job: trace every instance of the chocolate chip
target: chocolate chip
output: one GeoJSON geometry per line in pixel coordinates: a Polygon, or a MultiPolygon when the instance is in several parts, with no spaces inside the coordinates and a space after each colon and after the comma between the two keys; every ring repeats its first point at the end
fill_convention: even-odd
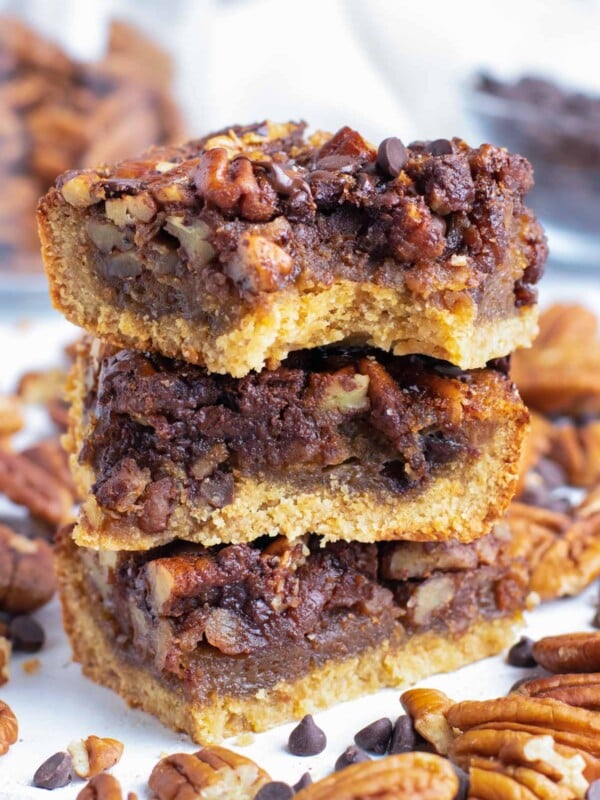
{"type": "Polygon", "coordinates": [[[414,750],[416,742],[416,737],[411,717],[408,715],[401,715],[395,722],[389,747],[389,754],[391,755],[409,752],[414,750]]]}
{"type": "Polygon", "coordinates": [[[34,618],[27,615],[15,616],[9,623],[8,628],[8,636],[11,640],[15,651],[19,651],[31,653],[38,652],[42,647],[45,641],[45,633],[42,627],[34,618]]]}
{"type": "Polygon", "coordinates": [[[360,730],[355,734],[354,739],[357,746],[366,751],[375,754],[380,755],[386,752],[392,735],[393,726],[390,718],[382,718],[373,722],[360,730]]]}
{"type": "Polygon", "coordinates": [[[600,800],[600,779],[597,779],[590,784],[588,788],[585,796],[585,800],[600,800]]]}
{"type": "Polygon", "coordinates": [[[437,139],[427,144],[426,149],[427,152],[434,156],[448,155],[453,153],[452,143],[446,139],[437,139]]]}
{"type": "Polygon", "coordinates": [[[355,746],[349,746],[338,758],[335,763],[335,772],[340,771],[353,764],[365,762],[371,760],[367,754],[359,748],[355,746]]]}
{"type": "Polygon", "coordinates": [[[395,137],[390,137],[383,140],[379,146],[376,163],[381,171],[393,178],[398,176],[408,161],[408,153],[407,149],[399,138],[395,137]]]}
{"type": "Polygon", "coordinates": [[[600,609],[598,609],[595,613],[591,623],[592,626],[598,629],[600,629],[600,609]]]}
{"type": "Polygon", "coordinates": [[[305,772],[300,778],[293,786],[294,792],[297,793],[303,789],[309,786],[313,783],[310,773],[305,772]]]}
{"type": "Polygon", "coordinates": [[[294,794],[294,790],[286,783],[278,781],[274,781],[264,785],[255,796],[253,800],[291,800],[294,794]]]}
{"type": "Polygon", "coordinates": [[[459,788],[453,800],[467,800],[469,794],[470,782],[468,774],[461,768],[453,764],[452,765],[459,782],[459,788]]]}
{"type": "Polygon", "coordinates": [[[70,783],[72,779],[72,763],[70,755],[65,752],[57,752],[40,765],[33,776],[33,785],[39,788],[51,790],[63,787],[70,783]]]}
{"type": "Polygon", "coordinates": [[[507,655],[507,663],[512,666],[529,668],[534,667],[538,664],[533,655],[532,647],[534,643],[533,640],[527,637],[522,637],[517,643],[510,648],[507,655]]]}
{"type": "Polygon", "coordinates": [[[311,756],[319,754],[325,749],[327,742],[326,735],[316,724],[313,719],[312,715],[306,715],[292,732],[289,737],[288,744],[289,751],[294,755],[301,756],[311,756]]]}

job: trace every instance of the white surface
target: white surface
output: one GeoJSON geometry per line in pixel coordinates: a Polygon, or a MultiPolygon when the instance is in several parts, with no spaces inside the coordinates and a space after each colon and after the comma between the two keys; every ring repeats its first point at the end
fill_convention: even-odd
{"type": "MultiPolygon", "coordinates": [[[[124,790],[138,792],[140,799],[147,797],[146,782],[152,768],[161,755],[182,750],[191,752],[196,748],[186,737],[170,732],[149,716],[128,709],[117,695],[93,684],[81,676],[79,666],[71,663],[69,648],[61,629],[58,604],[54,602],[37,614],[47,633],[47,644],[40,654],[41,668],[36,675],[27,675],[21,667],[28,655],[13,657],[11,682],[0,689],[0,698],[8,702],[18,717],[20,729],[19,741],[0,761],[0,800],[74,799],[84,783],[78,781],[49,795],[29,785],[33,774],[43,760],[75,739],[92,734],[118,738],[126,744],[122,761],[113,771],[122,783],[124,790]]],[[[290,756],[285,747],[292,724],[255,736],[253,744],[239,750],[266,768],[274,778],[294,782],[308,769],[317,778],[329,772],[340,752],[351,743],[354,731],[380,716],[396,717],[401,711],[396,690],[387,690],[318,714],[317,721],[328,735],[328,748],[319,757],[303,759],[290,756]]],[[[59,361],[61,346],[74,338],[76,330],[58,320],[18,326],[0,324],[0,352],[2,356],[0,392],[12,388],[18,375],[26,369],[48,366],[59,361]]],[[[525,671],[506,666],[501,656],[481,662],[449,675],[432,678],[426,684],[440,688],[456,699],[481,698],[503,694],[525,671]]],[[[527,633],[534,638],[549,634],[587,629],[592,618],[596,589],[591,587],[583,596],[546,605],[527,615],[527,633]]],[[[544,292],[545,302],[558,299],[584,301],[600,313],[600,285],[548,280],[544,292]]],[[[32,422],[39,422],[38,416],[32,414],[32,422]]]]}

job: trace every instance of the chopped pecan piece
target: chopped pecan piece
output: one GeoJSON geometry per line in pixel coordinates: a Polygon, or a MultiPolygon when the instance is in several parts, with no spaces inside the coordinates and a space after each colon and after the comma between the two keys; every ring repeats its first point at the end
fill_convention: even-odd
{"type": "Polygon", "coordinates": [[[67,750],[71,757],[74,771],[80,778],[92,778],[109,769],[120,761],[124,747],[120,741],[112,738],[103,738],[91,735],[84,740],[75,740],[68,745],[67,750]]]}
{"type": "Polygon", "coordinates": [[[103,773],[92,778],[78,794],[76,800],[123,800],[121,786],[118,780],[111,774],[103,773]]]}
{"type": "Polygon", "coordinates": [[[0,438],[10,436],[18,431],[22,428],[24,423],[19,401],[17,397],[2,395],[0,398],[0,438]]]}
{"type": "Polygon", "coordinates": [[[0,686],[8,682],[10,678],[10,659],[12,650],[10,641],[0,634],[0,686]]]}
{"type": "Polygon", "coordinates": [[[7,704],[0,700],[0,755],[4,755],[8,750],[17,740],[18,734],[18,725],[16,717],[12,710],[7,704]]]}
{"type": "Polygon", "coordinates": [[[452,731],[446,719],[446,713],[453,703],[444,693],[433,689],[415,689],[402,693],[400,700],[402,705],[405,710],[412,718],[415,730],[427,741],[433,745],[437,753],[443,755],[447,754],[453,739],[452,731]]]}

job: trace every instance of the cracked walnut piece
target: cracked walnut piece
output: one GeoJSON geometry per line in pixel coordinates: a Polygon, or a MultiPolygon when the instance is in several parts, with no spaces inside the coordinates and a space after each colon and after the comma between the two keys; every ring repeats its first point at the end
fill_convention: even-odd
{"type": "Polygon", "coordinates": [[[224,748],[215,746],[204,748],[192,754],[179,753],[164,757],[154,768],[147,783],[155,800],[172,800],[176,798],[185,798],[189,800],[251,800],[263,785],[271,781],[268,774],[249,759],[224,748]]]}

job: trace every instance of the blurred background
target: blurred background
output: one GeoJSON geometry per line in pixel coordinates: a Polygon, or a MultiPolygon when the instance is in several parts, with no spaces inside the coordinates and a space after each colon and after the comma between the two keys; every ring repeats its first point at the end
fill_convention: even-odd
{"type": "Polygon", "coordinates": [[[541,216],[550,237],[552,273],[576,273],[598,283],[600,271],[600,0],[506,0],[501,4],[456,0],[451,4],[431,0],[419,4],[390,0],[197,0],[0,0],[0,289],[5,308],[47,308],[34,221],[35,202],[60,172],[136,154],[150,144],[190,138],[233,123],[304,118],[314,128],[333,130],[348,123],[376,142],[392,134],[409,141],[461,135],[474,145],[487,140],[524,154],[535,164],[536,188],[530,202],[541,216]]]}

